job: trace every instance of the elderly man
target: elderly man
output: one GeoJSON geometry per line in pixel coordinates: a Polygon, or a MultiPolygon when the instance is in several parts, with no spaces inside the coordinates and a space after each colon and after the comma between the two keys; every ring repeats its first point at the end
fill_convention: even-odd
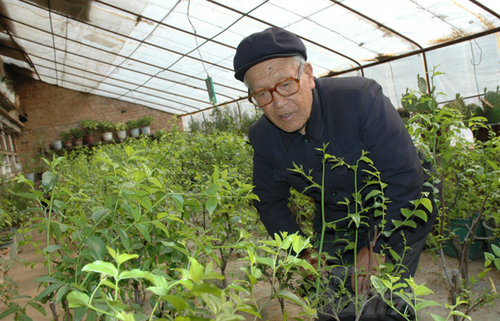
{"type": "MultiPolygon", "coordinates": [[[[383,193],[389,200],[386,211],[387,229],[391,229],[391,220],[402,220],[401,208],[412,208],[410,201],[420,199],[424,191],[432,194],[433,189],[424,185],[428,177],[424,168],[431,170],[417,151],[397,111],[375,81],[360,77],[330,78],[316,79],[313,75],[313,68],[307,60],[307,53],[303,42],[295,35],[282,29],[270,28],[241,40],[234,58],[235,77],[246,84],[249,90],[249,100],[266,114],[251,126],[249,135],[254,151],[254,192],[260,199],[254,203],[270,236],[282,232],[303,234],[288,205],[291,187],[311,197],[315,202],[317,211],[313,221],[314,232],[319,234],[322,230],[322,198],[320,188],[306,188],[312,184],[302,175],[290,170],[295,165],[302,166],[305,172],[312,177],[313,181],[321,184],[323,171],[322,148],[327,143],[326,152],[352,165],[366,152],[381,176],[381,181],[387,185],[383,193]]],[[[354,261],[354,251],[344,249],[349,242],[354,242],[355,226],[345,219],[355,209],[343,203],[346,198],[351,199],[355,189],[355,173],[346,166],[333,167],[328,162],[325,171],[324,192],[325,222],[338,222],[334,228],[327,228],[322,248],[333,257],[328,263],[335,264],[352,265],[354,261]]],[[[369,212],[358,230],[357,266],[359,271],[384,262],[387,258],[381,251],[389,247],[397,253],[403,253],[404,277],[415,275],[419,257],[436,216],[435,209],[428,217],[427,221],[415,219],[416,228],[402,228],[388,237],[379,237],[370,251],[370,245],[381,218],[369,212]],[[411,247],[410,251],[405,251],[405,246],[411,247]]],[[[368,175],[363,169],[370,169],[367,164],[361,163],[357,171],[358,190],[368,175]]],[[[361,273],[358,277],[358,287],[367,283],[366,274],[361,273]]],[[[310,250],[300,255],[313,263],[310,250]]],[[[374,319],[392,320],[383,316],[374,319]]],[[[388,262],[394,258],[387,257],[388,262]]],[[[345,318],[352,319],[352,315],[345,318]]]]}

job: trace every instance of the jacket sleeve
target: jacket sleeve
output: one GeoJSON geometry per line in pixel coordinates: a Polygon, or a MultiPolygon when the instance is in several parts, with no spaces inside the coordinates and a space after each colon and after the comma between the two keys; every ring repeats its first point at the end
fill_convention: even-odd
{"type": "MultiPolygon", "coordinates": [[[[273,144],[272,135],[265,130],[263,124],[267,120],[262,118],[251,126],[249,134],[250,141],[254,149],[254,160],[253,176],[254,192],[260,199],[254,201],[254,205],[259,213],[260,217],[270,236],[274,238],[274,234],[286,231],[290,234],[298,232],[302,235],[305,235],[300,228],[288,206],[290,195],[290,185],[285,181],[280,181],[275,179],[275,171],[273,159],[278,149],[273,144]]],[[[280,137],[275,132],[274,137],[280,137]]]]}
{"type": "MultiPolygon", "coordinates": [[[[409,134],[401,118],[387,97],[383,94],[382,89],[376,82],[369,80],[363,86],[360,98],[359,119],[359,135],[369,151],[368,157],[373,161],[375,166],[380,173],[382,182],[387,184],[384,195],[389,199],[386,214],[387,225],[386,230],[393,228],[392,220],[402,220],[401,209],[411,207],[410,201],[419,199],[423,190],[424,174],[420,158],[409,134]]],[[[417,228],[405,228],[406,243],[410,244],[426,236],[426,222],[417,220],[417,228]]],[[[401,230],[397,230],[388,239],[380,238],[377,243],[375,250],[380,251],[381,246],[385,243],[394,249],[400,248],[404,241],[401,230]]],[[[378,218],[375,223],[379,222],[378,218]]]]}

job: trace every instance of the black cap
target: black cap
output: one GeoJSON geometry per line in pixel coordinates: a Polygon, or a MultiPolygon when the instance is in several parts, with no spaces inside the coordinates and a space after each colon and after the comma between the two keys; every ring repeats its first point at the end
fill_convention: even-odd
{"type": "Polygon", "coordinates": [[[307,61],[306,47],[299,37],[292,33],[283,29],[272,27],[251,35],[243,39],[238,46],[233,62],[235,73],[235,78],[243,82],[246,71],[256,64],[269,59],[281,57],[288,57],[300,55],[307,61]]]}

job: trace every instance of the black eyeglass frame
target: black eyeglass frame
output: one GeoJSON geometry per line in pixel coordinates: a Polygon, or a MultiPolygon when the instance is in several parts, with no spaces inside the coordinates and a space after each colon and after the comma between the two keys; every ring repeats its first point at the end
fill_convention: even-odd
{"type": "Polygon", "coordinates": [[[252,104],[258,108],[262,108],[272,103],[274,100],[273,92],[275,92],[281,96],[284,97],[288,97],[293,95],[300,91],[300,78],[302,74],[304,63],[300,63],[299,67],[298,76],[296,77],[291,77],[284,80],[276,84],[273,88],[260,90],[256,92],[250,94],[250,89],[248,89],[249,95],[248,94],[248,99],[252,104]],[[278,86],[290,80],[294,80],[297,83],[298,87],[297,91],[294,92],[286,95],[282,95],[279,91],[277,91],[278,86]],[[255,102],[251,99],[256,95],[265,91],[269,92],[271,96],[271,100],[267,103],[261,106],[260,106],[255,102]]]}

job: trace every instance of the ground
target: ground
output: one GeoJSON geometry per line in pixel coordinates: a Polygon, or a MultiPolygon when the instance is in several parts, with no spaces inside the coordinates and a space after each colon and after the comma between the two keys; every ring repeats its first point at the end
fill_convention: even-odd
{"type": "MultiPolygon", "coordinates": [[[[433,313],[446,317],[447,312],[443,305],[449,300],[449,288],[445,279],[442,267],[438,265],[440,261],[427,252],[424,252],[421,257],[420,266],[415,277],[417,284],[421,284],[425,282],[427,287],[433,290],[434,294],[426,297],[427,299],[436,301],[444,307],[432,308],[422,311],[419,315],[419,320],[424,321],[429,321],[433,320],[429,313],[433,313]]],[[[33,269],[24,266],[23,264],[15,263],[14,267],[8,272],[8,276],[14,279],[19,284],[19,293],[33,296],[38,293],[37,284],[33,280],[45,273],[45,269],[42,264],[36,264],[33,269]]],[[[500,299],[494,304],[489,304],[481,306],[471,313],[472,320],[483,321],[489,321],[500,320],[500,299]]],[[[480,280],[473,286],[473,291],[481,293],[484,289],[488,289],[491,282],[495,284],[496,288],[500,291],[500,271],[492,269],[485,278],[480,280]]],[[[268,304],[262,314],[263,320],[276,321],[281,321],[283,318],[278,301],[268,304]]],[[[267,282],[263,281],[256,286],[257,304],[264,304],[269,296],[270,292],[270,287],[267,282]]],[[[45,317],[33,309],[28,309],[28,314],[35,321],[54,320],[50,314],[48,306],[46,306],[46,310],[49,314],[45,317]]],[[[21,258],[30,261],[36,261],[37,257],[33,254],[34,252],[28,245],[17,255],[21,258]]],[[[484,269],[484,261],[471,261],[470,268],[470,274],[477,278],[478,273],[484,269]]],[[[296,317],[300,311],[299,307],[291,303],[287,303],[285,308],[291,317],[296,317]]],[[[245,263],[236,260],[236,255],[228,268],[228,274],[237,272],[239,266],[245,263]]],[[[447,265],[450,270],[457,267],[457,260],[446,257],[447,265]]],[[[0,305],[0,314],[7,308],[0,305]]],[[[9,321],[14,319],[10,316],[2,320],[9,321]]],[[[34,235],[34,238],[38,238],[43,239],[41,235],[34,235]]],[[[247,316],[247,320],[253,319],[247,316]]],[[[59,306],[58,311],[62,311],[59,306]]]]}

